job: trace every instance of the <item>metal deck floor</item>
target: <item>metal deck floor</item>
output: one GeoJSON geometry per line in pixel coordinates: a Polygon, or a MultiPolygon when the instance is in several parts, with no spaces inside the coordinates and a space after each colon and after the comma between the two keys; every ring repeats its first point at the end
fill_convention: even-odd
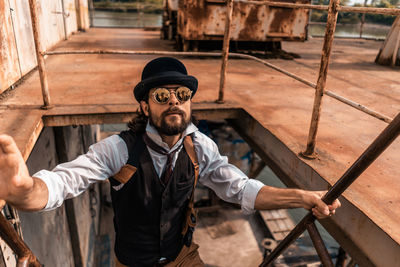
{"type": "MultiPolygon", "coordinates": [[[[14,137],[25,158],[27,158],[43,126],[63,125],[73,122],[77,124],[84,122],[89,123],[112,122],[118,116],[124,117],[123,121],[137,108],[132,93],[133,86],[139,81],[142,67],[155,56],[111,55],[59,55],[46,58],[51,98],[54,108],[48,111],[40,110],[42,100],[38,74],[36,70],[4,99],[0,101],[0,132],[14,137]],[[75,114],[74,120],[63,120],[63,116],[53,116],[75,114]]],[[[305,149],[313,103],[314,90],[257,62],[235,59],[228,62],[227,86],[225,94],[228,104],[219,105],[212,103],[218,97],[220,58],[182,58],[190,73],[199,79],[199,90],[194,99],[195,108],[225,112],[229,108],[242,108],[290,149],[296,155],[305,149]]],[[[400,217],[400,182],[400,142],[398,138],[382,155],[344,194],[343,206],[332,219],[342,225],[351,225],[351,231],[361,231],[352,234],[362,236],[360,242],[377,242],[376,237],[385,234],[388,240],[392,240],[394,247],[383,247],[378,245],[369,257],[374,258],[388,253],[395,256],[400,261],[400,217]],[[367,218],[360,220],[357,214],[348,216],[349,207],[356,209],[367,218]],[[374,226],[365,236],[365,222],[374,226]]],[[[377,65],[373,62],[382,42],[364,40],[335,39],[327,83],[327,89],[340,94],[391,117],[400,111],[400,70],[377,65]]],[[[316,160],[299,159],[311,167],[330,184],[334,183],[368,146],[387,124],[326,96],[323,101],[321,118],[316,145],[318,156],[316,160]]],[[[174,50],[171,42],[159,40],[159,32],[136,29],[118,29],[94,28],[84,33],[77,33],[56,46],[54,50],[99,49],[148,50],[174,50]]],[[[283,43],[283,50],[299,54],[301,58],[293,60],[267,60],[272,63],[314,82],[317,78],[323,39],[317,38],[304,43],[283,43]]],[[[309,180],[310,189],[317,189],[319,182],[309,180]]]]}

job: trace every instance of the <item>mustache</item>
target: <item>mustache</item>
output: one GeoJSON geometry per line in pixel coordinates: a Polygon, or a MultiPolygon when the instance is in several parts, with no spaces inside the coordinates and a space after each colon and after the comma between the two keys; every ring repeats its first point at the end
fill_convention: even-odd
{"type": "Polygon", "coordinates": [[[183,118],[185,115],[185,113],[177,107],[175,106],[173,107],[172,107],[162,113],[162,116],[165,117],[168,115],[173,114],[178,114],[182,116],[183,118]]]}

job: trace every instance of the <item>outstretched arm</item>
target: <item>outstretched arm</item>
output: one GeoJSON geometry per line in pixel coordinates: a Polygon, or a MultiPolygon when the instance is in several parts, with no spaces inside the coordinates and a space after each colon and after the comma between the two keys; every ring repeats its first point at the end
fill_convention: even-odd
{"type": "Polygon", "coordinates": [[[19,150],[13,138],[7,135],[0,135],[0,207],[3,207],[5,201],[17,208],[23,210],[28,210],[33,211],[42,209],[46,206],[48,195],[48,188],[42,180],[30,176],[27,167],[19,150]]]}
{"type": "Polygon", "coordinates": [[[341,203],[337,199],[330,205],[326,205],[321,199],[326,192],[327,191],[309,191],[298,189],[290,189],[278,188],[267,186],[263,186],[258,193],[255,202],[255,209],[263,210],[266,209],[297,208],[304,208],[312,211],[315,216],[319,219],[325,218],[335,213],[335,210],[340,207],[341,203]]]}

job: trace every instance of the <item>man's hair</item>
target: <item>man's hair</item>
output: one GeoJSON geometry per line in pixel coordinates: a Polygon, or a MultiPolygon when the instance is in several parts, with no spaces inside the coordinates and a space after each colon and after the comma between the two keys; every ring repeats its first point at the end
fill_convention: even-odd
{"type": "Polygon", "coordinates": [[[137,116],[135,116],[132,120],[128,122],[127,127],[135,133],[136,133],[140,134],[145,132],[146,126],[148,121],[148,117],[144,114],[140,106],[137,112],[137,116]]]}

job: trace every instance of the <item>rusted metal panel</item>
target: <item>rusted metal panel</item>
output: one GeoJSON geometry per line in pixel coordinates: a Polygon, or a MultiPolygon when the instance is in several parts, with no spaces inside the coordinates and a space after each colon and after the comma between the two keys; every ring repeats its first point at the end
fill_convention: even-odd
{"type": "MultiPolygon", "coordinates": [[[[231,26],[231,40],[238,41],[266,41],[291,40],[304,41],[306,37],[306,30],[308,22],[308,9],[303,9],[281,8],[262,5],[255,5],[247,3],[234,2],[233,15],[231,26]]],[[[178,19],[178,33],[186,40],[222,40],[226,17],[226,2],[217,0],[184,0],[179,2],[178,19]]],[[[309,4],[310,0],[297,0],[288,2],[294,3],[309,4]]]]}
{"type": "Polygon", "coordinates": [[[77,17],[77,21],[78,29],[81,30],[85,30],[89,28],[90,26],[89,14],[88,1],[84,0],[75,0],[76,9],[77,17]]]}
{"type": "Polygon", "coordinates": [[[21,70],[21,74],[23,75],[27,73],[34,68],[37,64],[35,53],[34,44],[32,36],[32,30],[31,19],[28,0],[10,0],[9,2],[12,9],[12,16],[14,28],[14,32],[21,70]]]}
{"type": "Polygon", "coordinates": [[[66,21],[67,34],[69,35],[73,32],[74,32],[78,30],[77,21],[77,15],[76,11],[75,0],[64,0],[64,8],[66,17],[65,21],[66,21]]]}
{"type": "Polygon", "coordinates": [[[16,47],[16,43],[14,37],[14,33],[11,15],[11,10],[8,1],[1,1],[0,4],[0,93],[2,92],[10,86],[17,80],[21,77],[18,59],[18,52],[16,47]]]}
{"type": "MultiPolygon", "coordinates": [[[[0,2],[0,21],[2,22],[0,26],[0,40],[1,44],[0,57],[0,93],[8,88],[24,75],[33,69],[37,64],[37,60],[35,54],[30,12],[28,0],[11,0],[0,2]]],[[[75,0],[36,0],[41,36],[39,36],[41,44],[40,50],[47,50],[66,37],[65,36],[64,24],[66,27],[68,36],[77,30],[76,7],[75,0]],[[65,13],[63,13],[62,1],[64,4],[65,13]],[[65,15],[65,24],[63,17],[65,15]]],[[[87,1],[81,0],[80,3],[82,12],[81,15],[84,27],[89,28],[89,23],[87,1]]]]}
{"type": "Polygon", "coordinates": [[[60,1],[48,0],[37,0],[36,3],[40,30],[41,36],[39,36],[41,43],[41,47],[39,47],[39,50],[43,51],[48,49],[64,38],[64,29],[62,15],[62,9],[60,1]]]}

